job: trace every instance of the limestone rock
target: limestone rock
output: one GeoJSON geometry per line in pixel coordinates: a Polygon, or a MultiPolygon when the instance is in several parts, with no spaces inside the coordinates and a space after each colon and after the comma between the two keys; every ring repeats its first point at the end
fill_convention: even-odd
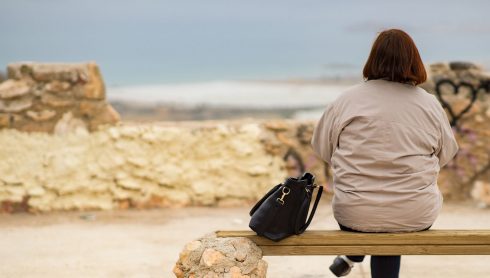
{"type": "Polygon", "coordinates": [[[54,80],[72,82],[76,82],[79,80],[79,76],[80,72],[86,71],[83,64],[71,64],[49,63],[42,63],[24,62],[19,63],[15,63],[9,64],[7,68],[8,72],[8,76],[13,79],[33,79],[37,81],[44,82],[49,82],[54,80]]]}
{"type": "Polygon", "coordinates": [[[87,77],[88,81],[85,86],[85,92],[84,97],[88,99],[104,99],[105,97],[105,86],[101,77],[101,75],[98,66],[94,63],[90,63],[86,65],[87,67],[87,77]]]}
{"type": "Polygon", "coordinates": [[[70,83],[65,81],[53,80],[45,85],[44,89],[49,92],[59,94],[59,93],[63,93],[69,90],[71,86],[71,84],[70,83]]]}
{"type": "Polygon", "coordinates": [[[474,69],[478,69],[480,68],[476,65],[470,62],[456,61],[448,63],[451,70],[465,70],[474,69]]]}
{"type": "Polygon", "coordinates": [[[240,267],[234,266],[232,268],[231,266],[229,273],[227,273],[223,276],[226,278],[250,278],[250,276],[248,275],[242,275],[240,267]]]}
{"type": "Polygon", "coordinates": [[[177,278],[185,278],[185,276],[183,270],[177,265],[175,265],[173,269],[173,272],[177,278]]]}
{"type": "Polygon", "coordinates": [[[261,278],[266,277],[267,263],[262,258],[262,252],[251,240],[244,238],[218,238],[213,235],[208,235],[186,245],[181,253],[173,271],[177,277],[224,277],[247,278],[254,277],[261,278]],[[245,253],[239,255],[240,261],[236,258],[237,253],[245,253]]]}
{"type": "MultiPolygon", "coordinates": [[[[188,243],[187,243],[182,251],[179,255],[179,259],[181,262],[185,262],[189,261],[187,259],[191,253],[201,247],[201,241],[196,240],[188,243]]],[[[190,267],[189,265],[188,267],[190,267]]]]}
{"type": "Polygon", "coordinates": [[[0,113],[0,128],[2,128],[9,127],[10,125],[10,114],[4,113],[0,113]]]}
{"type": "Polygon", "coordinates": [[[438,62],[439,63],[434,63],[429,65],[430,71],[440,71],[438,72],[448,71],[450,70],[450,66],[446,63],[438,62]]]}
{"type": "Polygon", "coordinates": [[[22,96],[26,95],[30,93],[30,87],[26,82],[18,80],[7,80],[7,81],[0,83],[0,99],[8,99],[22,96]]]}
{"type": "Polygon", "coordinates": [[[110,105],[105,103],[100,106],[96,108],[95,107],[93,108],[94,110],[97,109],[98,112],[91,115],[90,125],[90,129],[93,131],[97,129],[97,127],[104,125],[112,125],[120,121],[120,117],[116,110],[110,105]]]}
{"type": "Polygon", "coordinates": [[[137,190],[141,188],[142,187],[141,184],[137,181],[133,179],[127,178],[123,179],[117,179],[116,183],[123,188],[131,190],[137,190]]]}
{"type": "Polygon", "coordinates": [[[127,161],[132,164],[138,167],[144,167],[148,166],[149,163],[147,159],[143,157],[129,157],[127,161]]]}
{"type": "Polygon", "coordinates": [[[478,180],[479,181],[475,181],[473,187],[471,191],[471,195],[474,200],[478,202],[478,204],[482,207],[490,207],[490,182],[486,181],[478,180]]]}
{"type": "Polygon", "coordinates": [[[256,272],[256,277],[266,277],[268,264],[267,263],[265,260],[260,260],[257,265],[256,272]]]}
{"type": "Polygon", "coordinates": [[[220,263],[225,257],[221,252],[217,251],[212,248],[207,248],[209,249],[205,249],[202,255],[201,259],[203,264],[208,267],[211,267],[220,263]]]}
{"type": "Polygon", "coordinates": [[[208,271],[208,273],[207,273],[202,277],[205,278],[220,278],[220,276],[214,272],[212,271],[208,271]]]}
{"type": "Polygon", "coordinates": [[[68,107],[73,105],[75,104],[72,100],[64,98],[57,97],[49,94],[43,94],[41,97],[41,101],[42,103],[54,108],[68,107]]]}
{"type": "Polygon", "coordinates": [[[104,102],[96,101],[81,101],[79,105],[79,110],[81,114],[85,117],[91,118],[94,117],[98,117],[98,113],[99,115],[104,107],[105,109],[106,104],[104,102]]]}
{"type": "Polygon", "coordinates": [[[29,196],[35,197],[39,197],[43,196],[46,192],[47,191],[43,188],[38,186],[37,187],[31,188],[28,189],[27,192],[29,196]]]}
{"type": "Polygon", "coordinates": [[[56,115],[56,113],[55,111],[46,109],[47,110],[37,111],[27,111],[26,114],[28,117],[37,122],[38,121],[44,121],[48,120],[52,118],[56,115]]]}
{"type": "Polygon", "coordinates": [[[31,98],[25,97],[24,98],[9,100],[11,101],[5,100],[0,100],[0,111],[7,112],[20,112],[25,110],[31,107],[33,103],[31,98]]]}
{"type": "Polygon", "coordinates": [[[87,130],[85,123],[82,120],[75,118],[71,112],[66,112],[68,113],[63,114],[62,118],[57,122],[55,127],[54,129],[54,133],[59,135],[64,134],[70,133],[76,131],[82,132],[86,132],[87,130]]]}
{"type": "Polygon", "coordinates": [[[45,63],[22,62],[8,64],[8,80],[0,84],[0,113],[11,113],[10,118],[16,121],[7,123],[3,118],[0,127],[13,128],[24,131],[46,132],[51,133],[55,132],[56,123],[52,120],[57,119],[56,115],[62,115],[69,112],[86,126],[87,130],[94,131],[102,125],[113,125],[120,120],[119,114],[105,101],[105,86],[98,66],[94,62],[69,64],[55,63],[45,63]],[[17,121],[22,118],[22,122],[17,121]]]}
{"type": "Polygon", "coordinates": [[[284,131],[288,130],[288,125],[286,123],[282,122],[268,122],[264,124],[265,127],[271,130],[276,131],[284,131]]]}

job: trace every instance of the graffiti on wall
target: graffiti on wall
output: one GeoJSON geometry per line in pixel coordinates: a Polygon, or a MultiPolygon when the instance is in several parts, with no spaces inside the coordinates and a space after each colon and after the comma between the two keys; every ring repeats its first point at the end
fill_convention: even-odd
{"type": "Polygon", "coordinates": [[[449,79],[441,79],[436,83],[435,88],[436,95],[438,99],[442,105],[449,113],[451,126],[454,127],[459,128],[458,123],[462,116],[468,112],[474,104],[480,92],[490,93],[490,80],[482,80],[478,86],[475,86],[472,84],[464,81],[457,83],[449,79]],[[458,112],[456,112],[454,107],[452,107],[445,97],[444,98],[445,94],[443,94],[443,86],[447,86],[450,88],[449,93],[454,95],[458,95],[465,91],[469,92],[469,103],[458,112]]]}

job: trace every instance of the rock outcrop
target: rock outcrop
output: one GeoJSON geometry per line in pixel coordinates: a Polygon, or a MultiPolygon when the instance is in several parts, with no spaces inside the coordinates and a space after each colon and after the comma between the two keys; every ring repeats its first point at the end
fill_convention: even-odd
{"type": "Polygon", "coordinates": [[[119,114],[105,101],[105,86],[98,67],[95,63],[73,64],[52,64],[30,63],[17,63],[8,65],[8,79],[0,84],[0,128],[11,128],[29,132],[65,133],[77,129],[92,131],[96,130],[99,126],[107,124],[111,125],[119,122],[119,114]]]}

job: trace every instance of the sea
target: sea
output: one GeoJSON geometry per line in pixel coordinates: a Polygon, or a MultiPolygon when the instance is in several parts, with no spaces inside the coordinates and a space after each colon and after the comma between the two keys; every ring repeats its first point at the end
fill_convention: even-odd
{"type": "Polygon", "coordinates": [[[260,109],[264,110],[271,109],[291,109],[296,110],[294,118],[299,119],[317,119],[323,111],[326,104],[332,101],[342,93],[347,88],[356,84],[351,83],[334,84],[326,82],[249,81],[216,81],[210,82],[158,85],[150,85],[111,87],[107,89],[108,100],[113,101],[145,105],[158,104],[181,106],[192,108],[197,106],[260,109]]]}

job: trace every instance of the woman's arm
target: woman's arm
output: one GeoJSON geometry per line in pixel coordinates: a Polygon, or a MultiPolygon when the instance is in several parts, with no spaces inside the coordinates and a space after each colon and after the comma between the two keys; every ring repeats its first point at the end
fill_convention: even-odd
{"type": "Polygon", "coordinates": [[[441,104],[437,100],[438,104],[438,107],[440,119],[439,118],[440,125],[441,135],[438,148],[435,153],[439,159],[439,165],[441,169],[444,166],[455,156],[459,149],[458,145],[446,114],[441,104]]]}
{"type": "Polygon", "coordinates": [[[337,144],[337,136],[335,136],[335,126],[334,103],[332,102],[327,105],[327,106],[323,114],[318,122],[315,127],[312,138],[311,143],[313,149],[316,154],[330,165],[331,165],[331,158],[334,148],[337,144]]]}

